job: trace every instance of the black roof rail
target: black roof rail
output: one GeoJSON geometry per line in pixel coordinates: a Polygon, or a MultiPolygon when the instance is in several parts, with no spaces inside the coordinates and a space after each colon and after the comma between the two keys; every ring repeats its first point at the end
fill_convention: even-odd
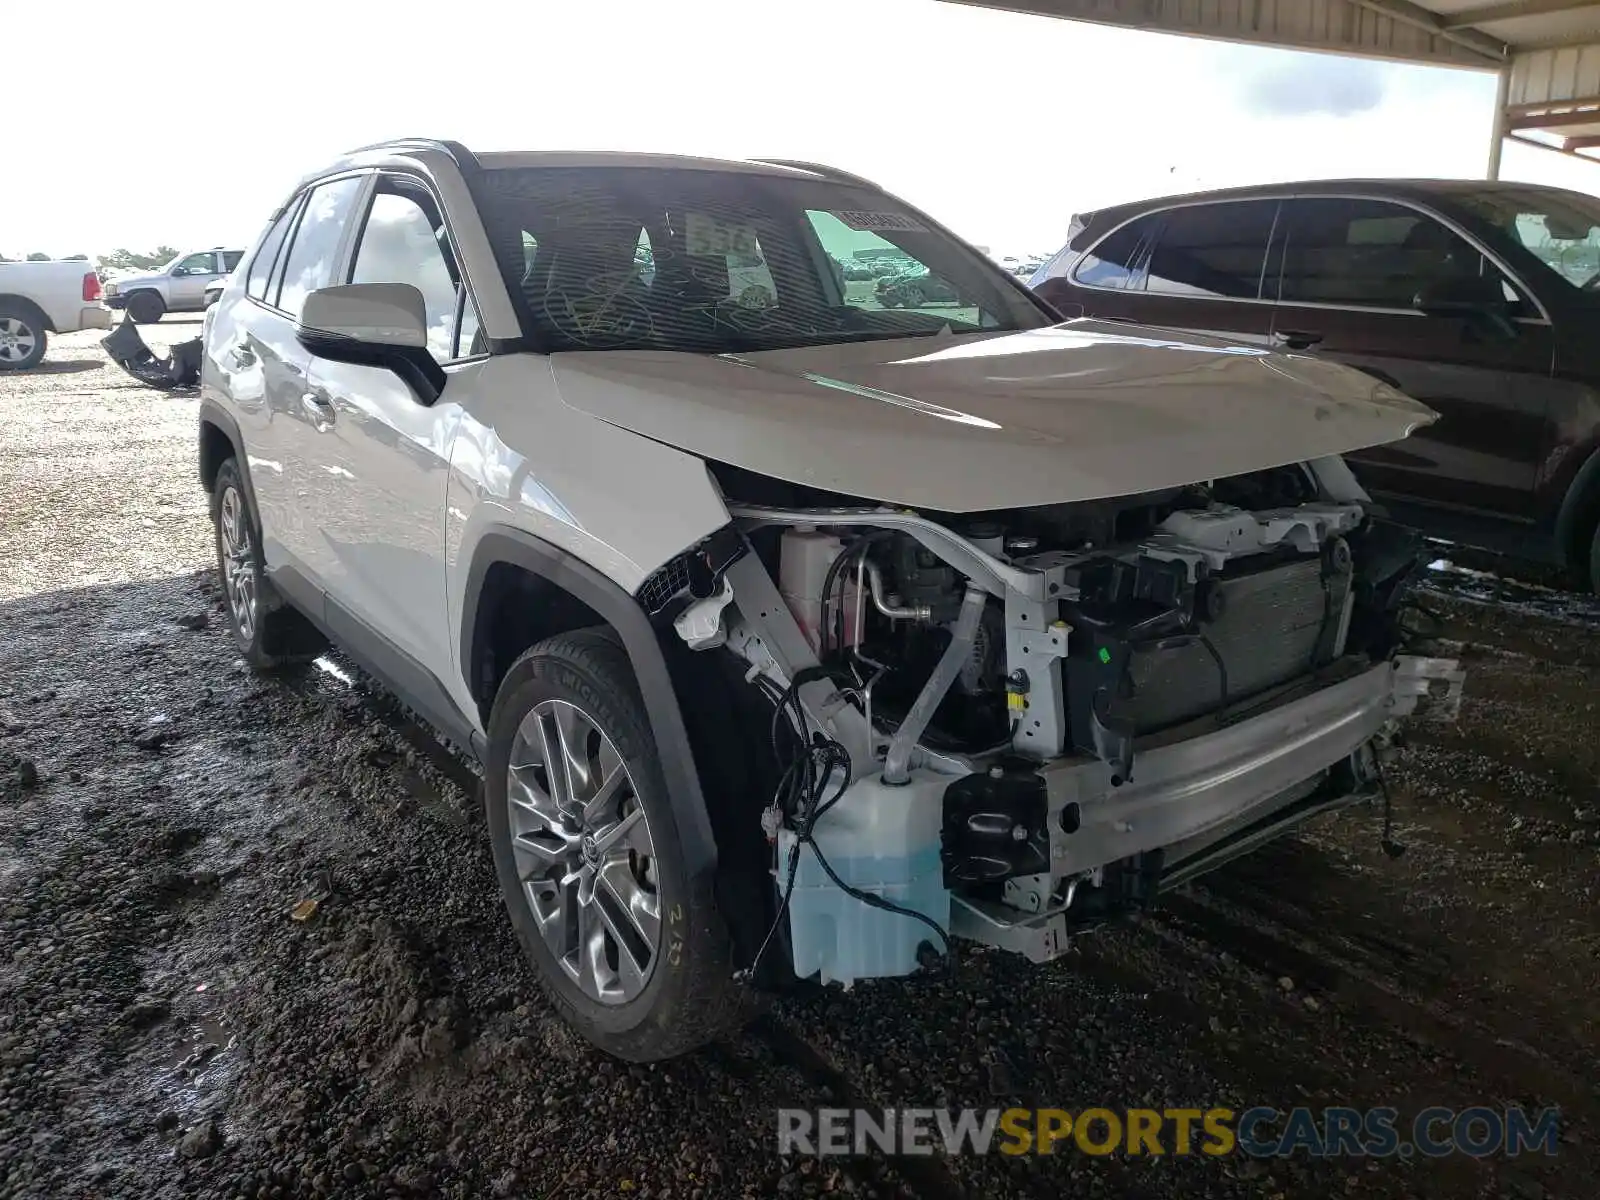
{"type": "Polygon", "coordinates": [[[878,184],[861,176],[826,165],[807,161],[772,158],[759,158],[751,161],[772,165],[807,171],[836,181],[853,183],[878,190],[882,190],[878,184]]]}
{"type": "Polygon", "coordinates": [[[463,170],[475,170],[480,167],[476,156],[461,143],[449,140],[414,137],[407,137],[382,141],[357,147],[345,153],[349,155],[378,150],[389,150],[402,151],[410,149],[428,149],[446,154],[463,170]]]}

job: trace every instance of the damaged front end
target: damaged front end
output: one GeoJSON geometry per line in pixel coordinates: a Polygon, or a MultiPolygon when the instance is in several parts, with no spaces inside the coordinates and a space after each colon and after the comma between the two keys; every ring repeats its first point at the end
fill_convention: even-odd
{"type": "Polygon", "coordinates": [[[113,361],[141,383],[154,388],[169,390],[195,386],[199,384],[204,339],[196,338],[172,345],[169,357],[164,359],[157,357],[144,341],[132,319],[125,317],[115,330],[101,340],[101,344],[113,361]]]}
{"type": "Polygon", "coordinates": [[[1405,654],[1399,612],[1419,554],[1414,535],[1378,517],[1337,458],[1118,499],[951,516],[848,504],[738,471],[718,474],[734,524],[647,579],[638,598],[690,653],[731,656],[743,696],[770,724],[772,796],[719,813],[730,845],[761,825],[760,875],[778,884],[750,961],[785,949],[795,975],[843,982],[910,973],[955,935],[1049,961],[1065,951],[1070,933],[1252,849],[1315,814],[1382,794],[1378,758],[1402,717],[1454,715],[1464,678],[1454,662],[1405,654]]]}

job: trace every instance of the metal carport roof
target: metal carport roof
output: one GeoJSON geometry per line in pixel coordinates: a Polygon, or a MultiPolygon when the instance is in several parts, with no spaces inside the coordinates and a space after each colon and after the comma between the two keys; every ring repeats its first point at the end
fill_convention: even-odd
{"type": "Polygon", "coordinates": [[[1503,136],[1600,162],[1600,0],[1323,0],[952,0],[961,3],[1150,31],[1190,35],[1240,42],[1496,71],[1500,78],[1488,174],[1497,177],[1503,136]]]}

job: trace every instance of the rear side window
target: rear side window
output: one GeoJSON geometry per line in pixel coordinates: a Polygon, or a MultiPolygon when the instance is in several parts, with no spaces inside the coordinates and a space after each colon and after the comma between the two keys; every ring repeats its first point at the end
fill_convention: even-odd
{"type": "Polygon", "coordinates": [[[1280,298],[1282,302],[1337,305],[1413,310],[1415,296],[1424,286],[1459,278],[1501,274],[1472,244],[1428,214],[1387,201],[1331,198],[1306,198],[1288,203],[1288,235],[1284,252],[1280,298]]]}
{"type": "Polygon", "coordinates": [[[1275,199],[1189,206],[1165,211],[1146,272],[1146,290],[1153,293],[1201,298],[1256,299],[1260,294],[1263,269],[1278,207],[1275,199]]]}
{"type": "Polygon", "coordinates": [[[247,294],[258,300],[266,300],[268,283],[273,267],[288,231],[292,224],[299,205],[297,200],[286,208],[264,236],[254,255],[247,278],[247,294]]]}
{"type": "Polygon", "coordinates": [[[1073,274],[1074,281],[1085,286],[1115,290],[1144,290],[1144,267],[1159,221],[1158,215],[1150,215],[1136,219],[1111,233],[1081,258],[1073,274]]]}
{"type": "Polygon", "coordinates": [[[343,232],[362,182],[359,177],[347,177],[319,185],[310,192],[303,215],[288,252],[278,303],[290,316],[298,318],[306,295],[333,282],[336,259],[343,232]]]}
{"type": "Polygon", "coordinates": [[[242,252],[238,251],[225,251],[222,256],[223,262],[223,270],[226,272],[231,272],[236,269],[242,258],[242,252]]]}

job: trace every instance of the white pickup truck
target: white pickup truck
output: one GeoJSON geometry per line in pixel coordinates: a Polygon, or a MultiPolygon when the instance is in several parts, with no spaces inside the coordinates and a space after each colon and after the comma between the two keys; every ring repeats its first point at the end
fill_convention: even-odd
{"type": "Polygon", "coordinates": [[[110,329],[112,312],[103,304],[101,282],[90,264],[82,260],[0,263],[0,371],[23,370],[36,366],[44,357],[49,333],[72,333],[82,329],[110,329]]]}

